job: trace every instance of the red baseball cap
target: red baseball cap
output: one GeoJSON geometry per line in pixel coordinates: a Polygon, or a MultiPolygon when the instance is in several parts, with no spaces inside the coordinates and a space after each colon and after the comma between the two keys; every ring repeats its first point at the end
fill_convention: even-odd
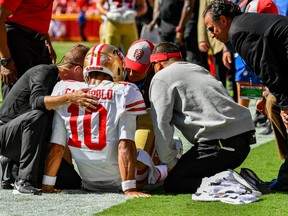
{"type": "Polygon", "coordinates": [[[149,67],[150,65],[150,55],[152,52],[154,48],[154,46],[150,41],[146,40],[136,40],[129,48],[127,54],[124,60],[125,62],[125,67],[129,69],[132,69],[139,73],[145,73],[149,67]]]}
{"type": "Polygon", "coordinates": [[[253,0],[247,5],[246,12],[253,13],[264,13],[279,14],[278,8],[277,7],[275,3],[271,0],[253,0]]]}

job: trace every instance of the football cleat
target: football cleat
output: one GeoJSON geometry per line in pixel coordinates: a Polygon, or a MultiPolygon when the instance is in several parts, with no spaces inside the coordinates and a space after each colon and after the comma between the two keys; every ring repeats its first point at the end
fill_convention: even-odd
{"type": "Polygon", "coordinates": [[[13,194],[17,194],[30,195],[41,195],[41,192],[33,186],[32,185],[30,182],[25,180],[20,179],[15,181],[14,186],[13,194]]]}

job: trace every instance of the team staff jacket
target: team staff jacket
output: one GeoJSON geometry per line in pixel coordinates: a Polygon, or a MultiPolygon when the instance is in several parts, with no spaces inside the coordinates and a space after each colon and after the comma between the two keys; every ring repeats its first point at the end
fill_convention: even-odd
{"type": "Polygon", "coordinates": [[[155,142],[160,160],[172,168],[177,162],[177,151],[174,144],[173,135],[175,130],[174,126],[178,128],[189,142],[193,144],[213,140],[226,139],[255,129],[250,112],[248,109],[236,103],[231,97],[223,85],[210,74],[210,72],[195,64],[184,62],[175,62],[155,74],[151,83],[149,93],[151,101],[151,116],[153,123],[155,134],[155,142]]]}
{"type": "Polygon", "coordinates": [[[75,91],[82,88],[91,88],[88,93],[99,96],[99,104],[96,109],[91,112],[87,112],[82,108],[74,104],[67,104],[55,109],[58,115],[55,114],[53,125],[57,126],[57,130],[54,127],[50,142],[65,146],[68,140],[68,146],[77,165],[81,176],[84,180],[93,182],[102,181],[114,181],[120,179],[120,175],[118,163],[118,145],[120,139],[125,139],[134,140],[136,125],[136,119],[137,115],[146,114],[146,108],[142,95],[136,85],[127,82],[117,83],[109,81],[103,81],[97,86],[89,85],[82,82],[77,82],[61,81],[54,88],[52,95],[56,96],[75,91]],[[55,121],[59,121],[57,116],[61,116],[62,120],[65,124],[64,128],[59,128],[60,123],[55,125],[55,121]]]}
{"type": "Polygon", "coordinates": [[[288,62],[288,18],[280,15],[268,14],[263,14],[245,13],[234,18],[229,31],[229,38],[234,48],[244,59],[247,64],[256,74],[269,89],[270,92],[276,97],[281,109],[288,110],[288,90],[287,86],[288,80],[287,70],[288,62]]]}
{"type": "Polygon", "coordinates": [[[39,65],[34,67],[30,69],[25,73],[21,77],[13,87],[5,98],[2,105],[0,109],[0,120],[4,122],[8,122],[12,120],[20,115],[32,110],[38,109],[42,110],[46,110],[44,102],[44,97],[51,94],[54,86],[59,80],[58,77],[58,69],[56,65],[39,65]]]}

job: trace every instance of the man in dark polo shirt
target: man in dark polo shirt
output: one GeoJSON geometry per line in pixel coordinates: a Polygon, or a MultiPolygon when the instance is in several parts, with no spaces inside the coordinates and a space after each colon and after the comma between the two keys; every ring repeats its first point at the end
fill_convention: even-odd
{"type": "MultiPolygon", "coordinates": [[[[0,178],[3,174],[6,179],[6,174],[7,158],[15,162],[19,165],[19,170],[15,182],[13,182],[13,178],[11,175],[8,182],[2,181],[2,188],[11,188],[11,183],[14,183],[14,191],[15,193],[30,194],[40,194],[35,187],[38,181],[39,164],[44,162],[44,158],[47,151],[52,121],[53,112],[49,110],[67,103],[74,103],[83,107],[89,111],[89,108],[95,108],[95,103],[93,95],[89,95],[82,91],[79,91],[61,96],[50,96],[54,86],[60,79],[66,79],[79,81],[83,81],[83,66],[84,58],[89,48],[82,45],[76,45],[66,53],[60,65],[39,65],[30,69],[20,78],[4,100],[0,112],[0,154],[2,155],[0,163],[2,170],[2,173],[0,169],[0,178]]],[[[81,187],[81,179],[77,177],[76,172],[73,179],[69,179],[69,181],[75,180],[75,186],[81,187]]]]}

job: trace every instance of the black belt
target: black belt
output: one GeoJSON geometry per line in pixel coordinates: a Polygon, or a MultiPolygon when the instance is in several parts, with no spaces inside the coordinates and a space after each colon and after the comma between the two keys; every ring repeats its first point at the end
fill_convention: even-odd
{"type": "Polygon", "coordinates": [[[249,145],[254,144],[256,143],[255,130],[251,130],[232,137],[227,138],[227,139],[212,140],[200,142],[197,141],[194,145],[203,146],[214,146],[219,144],[219,140],[221,143],[221,140],[224,142],[230,142],[228,141],[232,140],[231,142],[232,144],[234,139],[237,139],[238,136],[245,136],[246,138],[246,143],[249,145]]]}
{"type": "Polygon", "coordinates": [[[13,27],[21,30],[29,34],[33,39],[43,41],[46,39],[46,34],[40,34],[40,33],[33,30],[27,27],[14,23],[5,23],[12,26],[13,26],[13,27]]]}

